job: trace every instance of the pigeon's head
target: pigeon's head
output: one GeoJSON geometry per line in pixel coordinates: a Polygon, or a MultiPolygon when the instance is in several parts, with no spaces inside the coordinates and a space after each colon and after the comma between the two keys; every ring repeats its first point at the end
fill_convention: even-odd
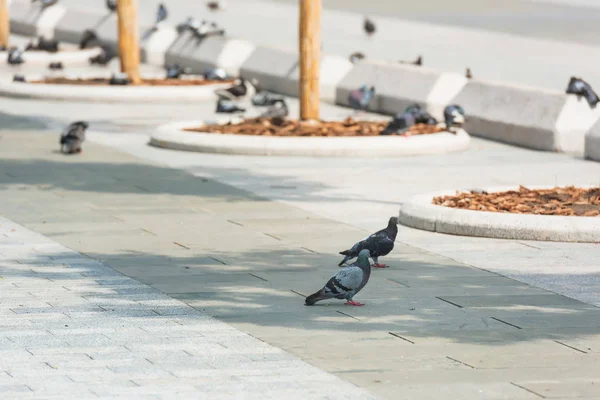
{"type": "Polygon", "coordinates": [[[367,262],[368,264],[368,260],[371,255],[368,249],[365,249],[361,250],[357,258],[358,263],[362,263],[367,262]]]}
{"type": "Polygon", "coordinates": [[[369,93],[372,95],[376,94],[375,93],[375,87],[373,86],[372,85],[369,89],[369,93]]]}
{"type": "Polygon", "coordinates": [[[422,109],[420,105],[416,103],[410,105],[405,109],[405,113],[414,114],[415,114],[419,113],[422,109]]]}
{"type": "Polygon", "coordinates": [[[399,218],[394,216],[389,219],[388,226],[392,226],[400,224],[399,223],[399,218]]]}
{"type": "Polygon", "coordinates": [[[466,120],[464,111],[462,107],[458,105],[450,105],[445,108],[444,113],[444,117],[447,127],[458,126],[462,126],[466,120]]]}
{"type": "Polygon", "coordinates": [[[79,127],[84,129],[84,130],[88,128],[89,127],[89,123],[84,121],[76,121],[71,124],[71,127],[79,127]]]}

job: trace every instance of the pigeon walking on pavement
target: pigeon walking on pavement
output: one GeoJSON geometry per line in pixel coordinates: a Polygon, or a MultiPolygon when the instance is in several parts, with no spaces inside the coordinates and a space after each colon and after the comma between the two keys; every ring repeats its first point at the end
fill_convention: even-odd
{"type": "Polygon", "coordinates": [[[100,42],[98,37],[96,33],[92,30],[88,29],[86,29],[83,33],[79,41],[79,49],[84,49],[92,47],[99,45],[100,42]]]}
{"type": "Polygon", "coordinates": [[[247,96],[252,96],[256,93],[260,91],[259,85],[256,79],[249,80],[242,78],[238,78],[233,84],[233,85],[226,89],[219,89],[214,92],[221,98],[232,100],[238,100],[243,98],[247,96]]]}
{"type": "Polygon", "coordinates": [[[590,107],[594,108],[600,100],[598,96],[592,88],[587,82],[580,78],[576,77],[571,77],[566,91],[567,94],[574,94],[578,96],[583,96],[587,101],[590,107]]]}
{"type": "Polygon", "coordinates": [[[53,62],[48,65],[48,67],[49,69],[54,70],[60,70],[64,69],[62,62],[53,62]]]}
{"type": "Polygon", "coordinates": [[[62,133],[60,138],[61,152],[65,154],[73,154],[82,152],[82,144],[85,139],[85,132],[89,125],[87,122],[82,121],[78,121],[70,124],[64,132],[62,133]]]}
{"type": "Polygon", "coordinates": [[[465,117],[465,113],[462,107],[458,105],[448,105],[444,110],[444,118],[447,130],[452,132],[456,130],[456,128],[462,127],[466,121],[465,117]]]}
{"type": "Polygon", "coordinates": [[[19,48],[15,47],[11,49],[10,49],[8,53],[7,60],[8,64],[13,65],[19,65],[24,63],[24,61],[23,56],[22,58],[23,53],[19,48]]]}
{"type": "Polygon", "coordinates": [[[117,0],[106,0],[106,5],[107,9],[111,12],[116,12],[117,8],[117,0]]]}
{"type": "Polygon", "coordinates": [[[246,109],[239,107],[234,101],[221,98],[219,98],[217,102],[216,113],[242,113],[246,111],[246,109]]]}
{"type": "Polygon", "coordinates": [[[374,267],[379,268],[387,268],[388,266],[384,264],[379,264],[378,259],[380,257],[388,255],[394,248],[394,244],[398,231],[398,217],[390,217],[387,227],[358,242],[351,248],[339,253],[345,257],[338,265],[342,266],[350,260],[358,256],[363,249],[369,250],[370,256],[374,261],[374,267]]]}
{"type": "Polygon", "coordinates": [[[202,74],[205,80],[218,81],[223,81],[231,78],[229,76],[227,73],[224,69],[220,68],[208,68],[202,74]]]}
{"type": "Polygon", "coordinates": [[[110,85],[127,85],[131,83],[127,73],[123,73],[120,72],[113,74],[110,79],[109,82],[110,85]]]}
{"type": "Polygon", "coordinates": [[[305,300],[305,305],[310,306],[314,305],[318,301],[329,299],[347,299],[345,304],[353,306],[363,306],[364,304],[353,300],[353,297],[364,288],[370,278],[371,270],[371,266],[369,260],[370,254],[368,250],[364,249],[359,252],[357,261],[353,264],[345,268],[340,271],[326,283],[324,287],[315,293],[309,296],[305,300]]]}
{"type": "Polygon", "coordinates": [[[265,91],[261,91],[253,96],[251,101],[254,106],[270,106],[274,105],[278,101],[284,100],[283,96],[275,94],[265,91]]]}
{"type": "Polygon", "coordinates": [[[261,113],[260,118],[286,118],[289,114],[289,112],[286,101],[282,99],[277,101],[271,106],[262,114],[261,113]]]}
{"type": "Polygon", "coordinates": [[[25,50],[36,50],[49,52],[54,53],[58,52],[59,48],[58,40],[52,39],[46,39],[43,35],[37,38],[36,43],[31,42],[26,46],[25,50]]]}
{"type": "Polygon", "coordinates": [[[362,87],[351,92],[348,97],[348,103],[354,110],[363,112],[367,110],[371,101],[374,96],[375,92],[374,86],[368,87],[364,84],[362,87]]]}
{"type": "Polygon", "coordinates": [[[468,67],[466,68],[465,77],[468,79],[472,79],[473,77],[471,69],[468,67]]]}
{"type": "Polygon", "coordinates": [[[376,31],[376,27],[374,22],[367,17],[364,18],[363,28],[366,34],[369,36],[373,35],[376,31]]]}
{"type": "Polygon", "coordinates": [[[168,12],[166,7],[164,3],[160,3],[157,11],[156,18],[156,22],[154,26],[155,29],[157,29],[161,23],[165,21],[166,20],[168,16],[168,12]]]}

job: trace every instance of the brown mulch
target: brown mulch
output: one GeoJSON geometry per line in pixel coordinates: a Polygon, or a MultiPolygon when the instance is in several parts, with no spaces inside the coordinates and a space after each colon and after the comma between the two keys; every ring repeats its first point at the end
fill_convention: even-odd
{"type": "MultiPolygon", "coordinates": [[[[221,83],[232,83],[234,80],[227,80],[221,81],[198,79],[168,79],[159,78],[155,79],[142,79],[142,82],[140,86],[197,86],[221,83]]],[[[47,78],[40,80],[28,81],[28,83],[45,84],[59,84],[82,85],[92,85],[96,86],[105,85],[109,85],[110,78],[78,78],[74,79],[62,77],[55,77],[51,78],[47,78]]]]}
{"type": "Polygon", "coordinates": [[[547,215],[574,216],[600,216],[600,187],[588,189],[577,188],[572,186],[561,188],[538,190],[533,190],[520,186],[519,190],[489,193],[476,191],[457,193],[456,195],[435,197],[431,203],[448,207],[472,210],[511,213],[547,215]]]}
{"type": "MultiPolygon", "coordinates": [[[[330,137],[337,136],[341,137],[356,136],[378,136],[383,129],[387,126],[388,122],[376,121],[357,121],[351,118],[340,121],[321,121],[315,124],[302,123],[297,120],[278,118],[250,118],[239,123],[217,124],[211,124],[196,128],[189,128],[184,131],[229,134],[267,136],[295,136],[330,137]]],[[[411,128],[404,136],[410,136],[422,134],[436,133],[444,130],[431,125],[419,124],[411,128]]]]}

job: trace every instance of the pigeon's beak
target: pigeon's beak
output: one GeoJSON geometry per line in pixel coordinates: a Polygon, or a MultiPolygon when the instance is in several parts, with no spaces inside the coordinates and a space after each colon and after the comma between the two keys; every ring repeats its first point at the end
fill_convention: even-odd
{"type": "Polygon", "coordinates": [[[457,112],[453,116],[454,122],[460,124],[464,124],[465,122],[465,117],[461,114],[457,112]]]}

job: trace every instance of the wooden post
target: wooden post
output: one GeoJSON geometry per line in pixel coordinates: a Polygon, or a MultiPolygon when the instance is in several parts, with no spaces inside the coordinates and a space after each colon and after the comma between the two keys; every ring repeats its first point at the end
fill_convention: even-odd
{"type": "Polygon", "coordinates": [[[9,44],[10,26],[9,13],[8,4],[8,0],[0,0],[0,47],[4,46],[4,47],[8,48],[9,44]]]}
{"type": "Polygon", "coordinates": [[[321,41],[321,0],[299,0],[300,4],[299,34],[300,72],[299,93],[300,91],[300,114],[301,120],[319,120],[319,99],[320,95],[319,88],[320,59],[321,41]]]}
{"type": "Polygon", "coordinates": [[[119,38],[119,54],[120,58],[121,72],[126,73],[133,84],[137,85],[141,83],[139,68],[140,60],[139,29],[137,10],[138,6],[138,0],[118,0],[117,3],[119,38]]]}

